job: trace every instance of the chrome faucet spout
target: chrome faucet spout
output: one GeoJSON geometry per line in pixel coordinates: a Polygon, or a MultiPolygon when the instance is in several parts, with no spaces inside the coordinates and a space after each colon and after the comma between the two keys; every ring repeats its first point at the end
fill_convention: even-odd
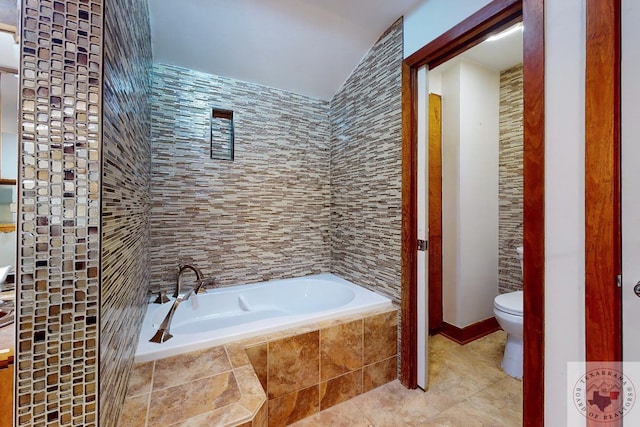
{"type": "Polygon", "coordinates": [[[180,303],[181,303],[189,299],[193,292],[193,288],[183,295],[179,295],[174,301],[169,311],[163,320],[158,329],[154,335],[149,341],[157,343],[162,343],[167,341],[173,337],[170,333],[170,328],[173,317],[180,303]]]}
{"type": "Polygon", "coordinates": [[[153,337],[149,340],[150,342],[159,343],[163,343],[167,341],[173,337],[167,329],[158,329],[153,337]]]}
{"type": "Polygon", "coordinates": [[[205,279],[200,269],[190,264],[179,264],[176,290],[174,294],[175,299],[171,307],[154,335],[149,341],[156,343],[162,343],[172,338],[170,330],[172,319],[180,303],[186,301],[195,293],[197,293],[204,289],[206,285],[214,283],[215,278],[209,278],[205,279]],[[181,277],[184,271],[191,270],[196,273],[196,279],[195,286],[183,294],[180,293],[181,289],[181,277]]]}
{"type": "MultiPolygon", "coordinates": [[[[204,278],[204,276],[200,269],[190,264],[180,264],[178,270],[177,279],[176,290],[173,296],[177,298],[180,293],[182,287],[181,282],[181,277],[183,273],[187,270],[192,270],[196,275],[196,280],[201,282],[204,278]]],[[[201,284],[198,288],[202,286],[201,284]]]]}

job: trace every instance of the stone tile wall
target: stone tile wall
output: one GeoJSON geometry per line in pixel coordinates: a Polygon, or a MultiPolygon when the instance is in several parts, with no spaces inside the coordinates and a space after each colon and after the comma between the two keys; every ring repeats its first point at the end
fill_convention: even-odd
{"type": "Polygon", "coordinates": [[[215,276],[221,286],[308,275],[328,271],[330,258],[329,235],[329,106],[326,102],[263,86],[167,65],[154,64],[152,106],[152,142],[151,288],[174,291],[178,262],[192,262],[208,276],[215,276]],[[213,107],[234,111],[235,161],[209,159],[210,115],[213,107]]]}
{"type": "Polygon", "coordinates": [[[503,293],[522,289],[522,279],[520,265],[515,248],[523,244],[523,83],[522,64],[501,72],[500,83],[500,109],[499,174],[499,293],[503,293]]]}
{"type": "Polygon", "coordinates": [[[102,197],[102,244],[100,350],[100,427],[115,426],[124,401],[127,382],[132,365],[141,323],[146,305],[146,296],[149,285],[149,228],[151,153],[149,96],[150,96],[151,44],[147,0],[114,0],[105,3],[104,62],[104,83],[102,197]]]}
{"type": "Polygon", "coordinates": [[[353,282],[389,296],[396,302],[400,302],[401,284],[401,258],[400,254],[401,236],[401,67],[403,51],[402,18],[383,34],[331,101],[331,271],[353,282]]]}
{"type": "Polygon", "coordinates": [[[18,196],[18,259],[17,284],[16,413],[18,426],[97,426],[98,347],[100,292],[100,221],[102,82],[103,3],[99,0],[22,0],[20,92],[20,144],[18,196]]]}

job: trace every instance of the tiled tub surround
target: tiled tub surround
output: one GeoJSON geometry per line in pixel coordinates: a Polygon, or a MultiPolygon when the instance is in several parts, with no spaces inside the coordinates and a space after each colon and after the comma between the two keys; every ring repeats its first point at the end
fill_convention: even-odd
{"type": "Polygon", "coordinates": [[[401,166],[401,98],[402,24],[401,18],[382,35],[330,103],[259,85],[162,64],[153,64],[152,139],[151,290],[171,289],[175,282],[175,266],[180,259],[199,265],[206,275],[215,275],[222,286],[300,276],[330,271],[400,302],[401,166]],[[235,127],[235,161],[209,160],[209,117],[212,107],[233,110],[235,127]]]}
{"type": "Polygon", "coordinates": [[[241,346],[219,346],[155,361],[135,364],[130,378],[123,412],[118,425],[122,427],[129,426],[151,427],[172,426],[245,426],[266,427],[266,395],[241,346]]]}
{"type": "Polygon", "coordinates": [[[521,64],[500,73],[499,135],[499,224],[498,228],[499,240],[498,248],[499,278],[499,293],[522,290],[522,279],[520,265],[515,249],[523,243],[523,73],[523,68],[521,64]]]}
{"type": "Polygon", "coordinates": [[[397,334],[398,312],[396,308],[386,308],[349,316],[336,320],[321,322],[227,345],[135,365],[119,426],[163,426],[167,425],[196,426],[284,426],[328,408],[396,379],[397,375],[397,334]]]}
{"type": "Polygon", "coordinates": [[[180,303],[174,313],[170,329],[173,338],[161,344],[149,342],[173,305],[172,301],[161,305],[148,304],[137,347],[135,361],[144,362],[211,347],[250,337],[261,336],[273,332],[327,319],[334,319],[347,315],[391,306],[391,300],[332,274],[324,274],[216,289],[208,289],[206,293],[191,297],[188,301],[180,303]]]}
{"type": "Polygon", "coordinates": [[[186,261],[199,267],[206,276],[215,276],[221,286],[303,276],[330,271],[329,223],[330,211],[329,172],[329,103],[276,89],[172,66],[154,63],[152,85],[152,142],[151,287],[153,291],[162,289],[174,291],[177,262],[186,261]],[[209,159],[210,114],[213,107],[234,111],[235,157],[234,161],[209,159]]]}

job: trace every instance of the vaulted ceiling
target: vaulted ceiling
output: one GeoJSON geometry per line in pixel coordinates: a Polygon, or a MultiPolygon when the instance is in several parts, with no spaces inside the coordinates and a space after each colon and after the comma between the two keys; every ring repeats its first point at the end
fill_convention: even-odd
{"type": "Polygon", "coordinates": [[[333,96],[355,68],[380,35],[399,18],[427,0],[179,0],[149,0],[154,61],[180,66],[209,73],[257,83],[326,100],[333,96]]]}

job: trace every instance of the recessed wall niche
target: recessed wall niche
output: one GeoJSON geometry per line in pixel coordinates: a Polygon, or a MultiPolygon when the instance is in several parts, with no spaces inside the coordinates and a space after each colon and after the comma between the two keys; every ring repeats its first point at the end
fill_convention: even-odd
{"type": "Polygon", "coordinates": [[[229,110],[213,108],[211,118],[211,132],[210,155],[210,159],[230,160],[234,160],[234,130],[233,111],[229,110]]]}

